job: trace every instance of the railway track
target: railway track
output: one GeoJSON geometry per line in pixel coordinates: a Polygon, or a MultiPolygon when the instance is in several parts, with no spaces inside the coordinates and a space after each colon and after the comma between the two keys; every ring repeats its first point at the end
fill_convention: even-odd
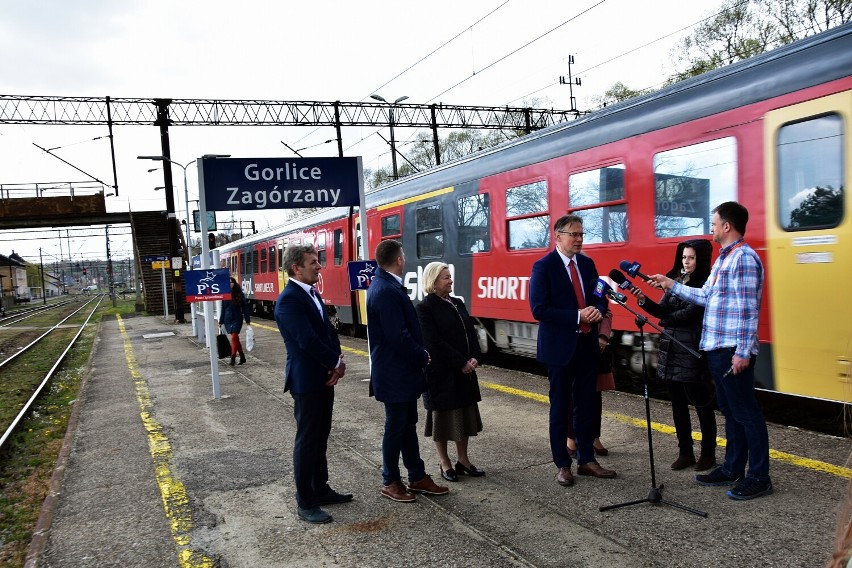
{"type": "Polygon", "coordinates": [[[0,415],[0,426],[3,430],[0,445],[1,451],[31,410],[40,395],[60,370],[67,354],[73,347],[106,296],[93,296],[78,307],[78,301],[70,300],[35,310],[27,310],[25,314],[16,314],[2,326],[2,353],[0,357],[0,399],[4,400],[0,415]],[[27,326],[20,325],[26,321],[27,326]]]}

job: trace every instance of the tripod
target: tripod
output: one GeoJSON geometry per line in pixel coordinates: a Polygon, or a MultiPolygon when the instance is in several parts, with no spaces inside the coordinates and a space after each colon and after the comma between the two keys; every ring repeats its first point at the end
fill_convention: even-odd
{"type": "MultiPolygon", "coordinates": [[[[672,501],[667,500],[662,497],[663,485],[657,486],[656,482],[649,397],[649,382],[646,363],[644,325],[649,322],[646,318],[616,298],[610,298],[636,316],[635,321],[640,333],[642,361],[642,374],[644,390],[644,397],[651,477],[651,488],[646,498],[610,505],[598,507],[601,512],[609,510],[644,503],[663,504],[678,508],[702,517],[707,517],[707,513],[672,501]]],[[[650,325],[659,332],[685,349],[695,356],[700,357],[698,353],[684,345],[668,333],[651,323],[650,325]]]]}

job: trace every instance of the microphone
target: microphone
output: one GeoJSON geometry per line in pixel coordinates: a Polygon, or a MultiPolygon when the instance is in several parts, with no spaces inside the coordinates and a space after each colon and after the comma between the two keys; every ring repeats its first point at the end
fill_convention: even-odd
{"type": "Polygon", "coordinates": [[[627,298],[624,294],[614,291],[607,282],[600,278],[599,278],[595,286],[594,293],[595,296],[602,299],[605,297],[610,298],[617,302],[622,303],[626,302],[627,298]]]}
{"type": "Polygon", "coordinates": [[[609,272],[609,276],[614,282],[618,284],[618,288],[622,290],[632,290],[638,288],[632,284],[620,270],[614,269],[609,272]]]}
{"type": "Polygon", "coordinates": [[[733,366],[732,366],[724,373],[722,378],[724,379],[731,375],[733,370],[733,366]]]}
{"type": "Polygon", "coordinates": [[[624,260],[621,260],[619,267],[632,277],[638,276],[644,280],[651,280],[651,278],[645,274],[639,271],[641,264],[637,262],[632,263],[624,260]]]}

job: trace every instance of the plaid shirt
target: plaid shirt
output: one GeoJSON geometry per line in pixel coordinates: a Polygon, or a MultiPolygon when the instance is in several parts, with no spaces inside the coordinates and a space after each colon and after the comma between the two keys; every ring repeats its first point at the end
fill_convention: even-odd
{"type": "Polygon", "coordinates": [[[675,282],[672,292],[685,300],[706,307],[700,349],[707,351],[723,348],[736,347],[735,355],[744,359],[757,354],[759,346],[757,332],[763,285],[763,266],[757,254],[742,238],[721,250],[706,282],[702,288],[691,288],[675,282]]]}

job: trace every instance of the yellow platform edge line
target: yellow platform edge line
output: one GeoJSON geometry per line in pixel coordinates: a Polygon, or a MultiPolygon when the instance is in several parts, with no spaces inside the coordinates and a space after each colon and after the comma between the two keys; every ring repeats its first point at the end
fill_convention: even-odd
{"type": "Polygon", "coordinates": [[[149,449],[154,467],[156,482],[158,486],[172,537],[177,546],[180,568],[213,568],[215,564],[214,559],[190,548],[190,533],[193,526],[193,522],[188,498],[184,484],[173,474],[171,466],[172,451],[170,442],[162,427],[152,415],[153,406],[147,382],[139,370],[138,363],[133,352],[132,345],[121,316],[116,315],[123,343],[127,365],[135,385],[142,423],[147,433],[149,449]]]}

